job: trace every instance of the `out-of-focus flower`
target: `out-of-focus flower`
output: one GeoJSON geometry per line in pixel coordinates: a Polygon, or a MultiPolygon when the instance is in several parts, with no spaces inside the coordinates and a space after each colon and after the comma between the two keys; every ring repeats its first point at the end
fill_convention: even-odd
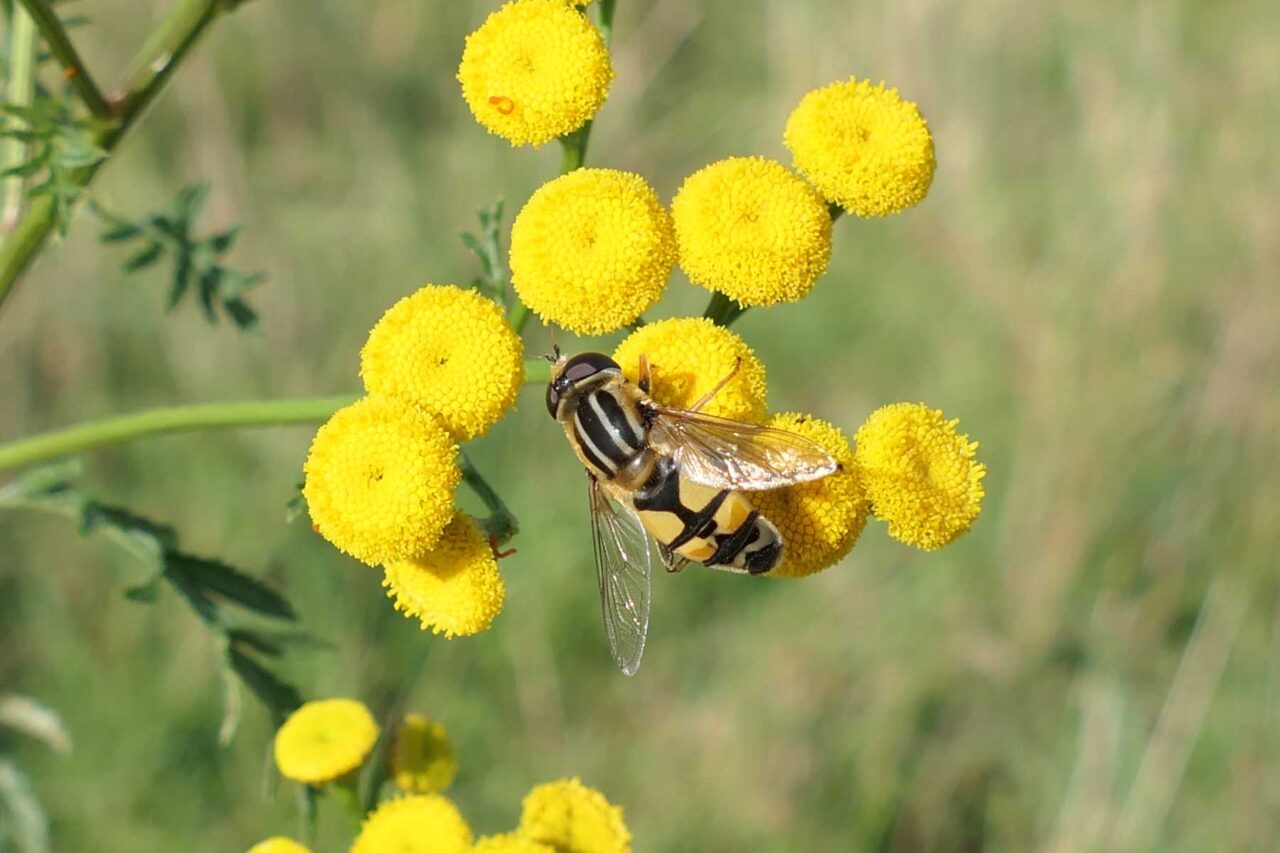
{"type": "Polygon", "coordinates": [[[623,853],[630,850],[631,835],[624,822],[621,808],[612,804],[598,791],[582,784],[578,778],[560,780],[537,786],[524,798],[519,830],[521,836],[550,846],[563,853],[623,853]]]}
{"type": "Polygon", "coordinates": [[[654,192],[639,175],[608,169],[579,169],[545,183],[530,198],[513,223],[510,252],[511,280],[520,299],[539,316],[578,334],[603,334],[632,322],[661,297],[675,261],[675,243],[670,217],[654,192]]]}
{"type": "Polygon", "coordinates": [[[458,770],[456,757],[443,725],[416,713],[409,713],[404,716],[397,726],[388,755],[390,776],[398,787],[410,794],[430,794],[443,792],[452,782],[458,770]]]}
{"type": "Polygon", "coordinates": [[[397,798],[386,801],[367,817],[360,833],[351,847],[352,853],[470,853],[472,838],[472,831],[456,807],[450,800],[438,795],[422,795],[397,798]]]}
{"type": "Polygon", "coordinates": [[[780,163],[760,157],[734,157],[708,165],[686,179],[671,204],[677,239],[680,265],[693,283],[724,294],[745,306],[764,306],[799,300],[809,293],[818,277],[827,269],[831,250],[832,221],[825,202],[811,186],[780,163]]]}
{"type": "Polygon", "coordinates": [[[429,629],[448,638],[473,635],[488,628],[503,606],[505,589],[492,548],[476,522],[466,514],[456,513],[436,545],[412,558],[388,563],[385,567],[384,585],[398,610],[419,620],[423,629],[429,629]]]}
{"type": "Polygon", "coordinates": [[[579,10],[561,0],[512,0],[493,13],[467,39],[457,77],[465,99],[474,116],[486,129],[516,145],[540,145],[582,127],[604,103],[613,75],[609,54],[600,34],[579,10]]]}
{"type": "Polygon", "coordinates": [[[787,122],[783,141],[792,153],[795,167],[813,183],[825,198],[862,217],[875,217],[896,213],[920,202],[928,192],[935,169],[934,143],[926,123],[914,102],[903,100],[895,89],[853,78],[806,93],[787,122]]]}
{"type": "Polygon", "coordinates": [[[868,514],[868,503],[850,443],[841,430],[822,420],[793,412],[773,415],[768,422],[770,426],[807,437],[821,446],[835,458],[840,467],[833,473],[821,479],[766,492],[753,493],[751,497],[760,512],[778,527],[784,542],[783,560],[769,576],[794,577],[807,576],[836,564],[851,550],[863,528],[868,514]]]}
{"type": "Polygon", "coordinates": [[[704,318],[671,318],[642,326],[621,342],[612,356],[629,380],[637,382],[639,357],[645,355],[650,363],[653,383],[650,393],[661,404],[676,408],[689,408],[741,363],[733,377],[701,411],[710,415],[756,423],[763,421],[767,412],[766,397],[767,389],[764,365],[740,336],[704,318]]]}
{"type": "Polygon", "coordinates": [[[969,529],[981,510],[985,466],[974,458],[978,445],[957,431],[958,419],[947,420],[941,411],[919,404],[895,403],[876,410],[857,432],[855,459],[862,475],[874,515],[888,524],[890,536],[926,551],[945,546],[969,529]]]}
{"type": "Polygon", "coordinates": [[[358,701],[340,698],[307,702],[293,712],[277,732],[274,743],[274,755],[278,769],[285,777],[311,785],[321,784],[343,776],[359,767],[372,749],[378,737],[379,728],[368,708],[358,701]]]}
{"type": "Polygon", "coordinates": [[[249,849],[248,853],[312,853],[306,846],[290,838],[277,836],[259,842],[249,849]]]}
{"type": "Polygon", "coordinates": [[[523,379],[523,347],[497,304],[473,291],[448,286],[426,286],[392,306],[373,328],[361,353],[361,374],[368,393],[397,398],[413,404],[436,416],[455,440],[465,441],[483,434],[513,406],[523,379]]]}
{"type": "Polygon", "coordinates": [[[439,424],[431,417],[406,404],[385,398],[367,397],[336,412],[316,433],[304,466],[305,482],[303,492],[312,521],[320,534],[339,549],[364,562],[376,564],[409,558],[435,545],[453,514],[453,496],[462,475],[456,461],[457,449],[439,424]]]}

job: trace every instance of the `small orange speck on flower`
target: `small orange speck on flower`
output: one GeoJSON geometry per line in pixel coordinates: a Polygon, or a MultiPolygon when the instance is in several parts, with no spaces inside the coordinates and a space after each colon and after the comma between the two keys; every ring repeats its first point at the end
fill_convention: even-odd
{"type": "Polygon", "coordinates": [[[515,103],[511,98],[503,96],[491,96],[488,102],[496,108],[500,114],[507,115],[511,115],[515,109],[515,103]]]}
{"type": "Polygon", "coordinates": [[[62,76],[64,80],[68,80],[77,75],[78,71],[75,67],[69,66],[63,70],[62,76]]]}

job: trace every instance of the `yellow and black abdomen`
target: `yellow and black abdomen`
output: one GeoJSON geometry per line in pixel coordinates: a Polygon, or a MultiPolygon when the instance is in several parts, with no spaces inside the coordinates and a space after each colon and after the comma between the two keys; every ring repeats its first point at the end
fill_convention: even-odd
{"type": "Polygon", "coordinates": [[[766,573],[776,566],[782,556],[782,541],[777,529],[757,511],[745,495],[737,491],[706,486],[681,477],[677,464],[671,458],[661,457],[642,488],[632,494],[632,503],[645,527],[665,549],[686,559],[706,565],[758,574],[766,573]]]}

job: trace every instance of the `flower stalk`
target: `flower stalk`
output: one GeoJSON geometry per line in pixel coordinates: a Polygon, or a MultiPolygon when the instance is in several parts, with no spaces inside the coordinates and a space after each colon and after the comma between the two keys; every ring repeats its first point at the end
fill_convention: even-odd
{"type": "Polygon", "coordinates": [[[518,522],[516,518],[498,494],[481,474],[464,450],[459,451],[459,465],[461,469],[463,480],[482,501],[490,513],[489,517],[479,521],[485,532],[499,543],[507,542],[518,530],[518,522]]]}
{"type": "Polygon", "coordinates": [[[47,45],[64,69],[63,77],[68,81],[90,113],[99,120],[110,121],[113,117],[113,108],[104,96],[85,65],[48,0],[19,0],[30,15],[47,45]]]}
{"type": "MultiPolygon", "coordinates": [[[[121,91],[107,100],[111,122],[95,135],[94,142],[109,155],[159,94],[190,51],[220,14],[239,5],[233,0],[182,0],[162,23],[139,53],[121,91]]],[[[13,289],[18,279],[34,259],[55,226],[54,205],[46,195],[31,203],[11,233],[0,247],[0,308],[13,289]]],[[[81,187],[88,186],[106,160],[75,171],[72,179],[81,187]]],[[[72,78],[89,80],[88,75],[77,73],[72,78]]],[[[23,0],[29,8],[40,4],[23,0]]]]}
{"type": "Polygon", "coordinates": [[[716,324],[727,328],[749,309],[721,293],[714,291],[703,316],[716,324]]]}
{"type": "Polygon", "coordinates": [[[296,399],[211,403],[160,408],[86,423],[10,442],[0,446],[0,471],[9,470],[114,444],[154,435],[203,429],[305,424],[324,420],[338,409],[356,399],[354,395],[344,395],[296,399]]]}
{"type": "MultiPolygon", "coordinates": [[[[11,105],[25,107],[31,104],[34,92],[34,71],[36,60],[36,30],[34,20],[22,8],[15,6],[12,11],[9,44],[8,83],[4,101],[11,105]]],[[[0,232],[8,233],[18,220],[22,208],[25,179],[18,174],[3,179],[3,209],[0,215],[0,232]]],[[[27,143],[20,139],[8,138],[0,140],[0,172],[21,165],[27,157],[27,143]]]]}

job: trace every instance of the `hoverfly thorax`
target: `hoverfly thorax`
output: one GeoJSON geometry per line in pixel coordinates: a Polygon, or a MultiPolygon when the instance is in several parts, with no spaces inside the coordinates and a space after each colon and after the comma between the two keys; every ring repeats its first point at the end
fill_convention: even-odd
{"type": "Polygon", "coordinates": [[[559,420],[563,418],[562,411],[572,413],[573,405],[581,395],[589,392],[611,381],[621,380],[622,374],[620,366],[610,358],[600,353],[584,353],[573,357],[559,356],[553,361],[551,380],[548,384],[546,395],[547,408],[552,418],[559,420]]]}

